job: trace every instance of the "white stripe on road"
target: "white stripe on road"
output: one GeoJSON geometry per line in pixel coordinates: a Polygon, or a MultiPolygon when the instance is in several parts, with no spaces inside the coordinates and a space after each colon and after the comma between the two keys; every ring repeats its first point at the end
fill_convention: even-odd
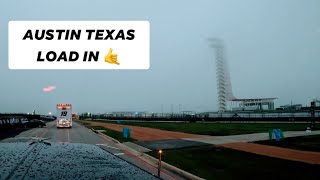
{"type": "Polygon", "coordinates": [[[114,153],[114,155],[118,156],[119,155],[123,155],[125,153],[114,153]]]}
{"type": "Polygon", "coordinates": [[[67,138],[68,136],[68,142],[70,142],[70,136],[69,131],[70,133],[69,128],[67,132],[69,132],[66,134],[68,134],[67,138]]]}
{"type": "Polygon", "coordinates": [[[106,147],[115,149],[120,150],[119,148],[107,145],[108,144],[95,144],[99,146],[100,145],[101,146],[105,146],[106,147]]]}

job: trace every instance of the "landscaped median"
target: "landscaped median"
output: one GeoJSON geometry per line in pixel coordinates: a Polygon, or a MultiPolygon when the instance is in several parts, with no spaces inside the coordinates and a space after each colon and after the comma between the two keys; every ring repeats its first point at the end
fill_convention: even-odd
{"type": "MultiPolygon", "coordinates": [[[[274,158],[231,149],[212,145],[207,145],[207,146],[176,149],[168,150],[163,150],[162,160],[167,163],[163,168],[172,168],[171,170],[176,173],[180,173],[184,175],[193,174],[206,179],[267,179],[265,180],[274,179],[303,179],[314,180],[319,179],[320,175],[319,168],[320,170],[320,165],[311,164],[274,158]]],[[[102,130],[106,130],[103,133],[116,139],[121,142],[130,141],[136,141],[133,139],[127,140],[123,139],[122,133],[120,131],[116,131],[103,127],[94,127],[95,129],[102,130]]],[[[136,152],[141,158],[148,159],[156,165],[159,154],[158,151],[151,151],[146,154],[136,152]],[[150,156],[154,156],[153,160],[150,156]]],[[[293,124],[283,124],[282,129],[286,127],[291,130],[296,130],[301,128],[304,126],[300,124],[296,126],[293,124]]],[[[263,132],[262,130],[276,128],[278,124],[275,124],[271,126],[261,125],[265,128],[259,129],[263,132]]],[[[252,129],[257,130],[259,124],[254,125],[249,125],[252,129]]],[[[234,128],[238,126],[238,125],[230,125],[234,128]]],[[[225,123],[223,126],[227,126],[225,123]]],[[[109,123],[101,122],[107,124],[109,123]]]]}

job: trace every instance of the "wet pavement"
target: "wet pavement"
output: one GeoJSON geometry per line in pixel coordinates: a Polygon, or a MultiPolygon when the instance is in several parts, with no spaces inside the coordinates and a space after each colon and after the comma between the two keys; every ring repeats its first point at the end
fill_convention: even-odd
{"type": "MultiPolygon", "coordinates": [[[[73,127],[70,129],[57,129],[56,126],[55,121],[47,123],[47,127],[30,129],[21,133],[13,138],[4,139],[0,141],[0,154],[6,152],[7,154],[0,159],[0,179],[5,179],[12,168],[19,169],[18,171],[13,174],[9,175],[11,179],[16,179],[12,177],[17,177],[17,179],[29,179],[123,179],[121,175],[113,177],[113,173],[105,174],[101,173],[101,175],[109,178],[98,178],[101,176],[96,171],[115,171],[109,166],[115,163],[114,160],[122,167],[132,166],[137,168],[140,174],[146,173],[152,178],[156,178],[150,174],[157,174],[157,167],[142,160],[137,156],[123,148],[122,144],[100,135],[85,127],[73,121],[73,127]],[[68,160],[74,156],[82,159],[82,161],[72,160],[76,163],[72,163],[68,166],[61,166],[62,170],[58,171],[50,170],[52,166],[40,166],[45,163],[33,163],[31,168],[29,169],[30,173],[23,175],[23,166],[30,167],[28,164],[17,167],[11,162],[28,157],[24,152],[28,152],[31,148],[28,144],[40,139],[53,144],[49,147],[56,147],[47,152],[48,145],[41,145],[41,151],[38,151],[38,146],[33,150],[40,153],[36,158],[42,161],[43,157],[50,157],[48,159],[57,159],[57,161],[48,161],[48,163],[62,165],[63,160],[68,160]],[[91,162],[93,163],[92,168],[96,169],[94,177],[92,171],[81,170],[90,178],[81,175],[80,171],[75,170],[80,167],[79,165],[86,167],[91,162]],[[91,151],[87,151],[87,146],[98,148],[98,153],[102,153],[101,161],[95,161],[100,156],[90,155],[91,151]],[[63,158],[59,158],[60,152],[65,148],[69,149],[71,152],[63,158]],[[63,172],[69,171],[69,166],[73,168],[72,172],[75,174],[80,173],[77,177],[67,175],[63,172]],[[40,176],[41,172],[38,167],[45,167],[46,171],[45,176],[40,176]],[[75,145],[80,143],[84,146],[81,148],[75,148],[75,145]],[[23,142],[14,148],[10,147],[18,142],[23,142]],[[85,152],[75,150],[77,149],[85,150],[85,152]],[[19,170],[22,174],[18,173],[19,170]],[[109,159],[111,159],[109,164],[109,159]]],[[[167,171],[163,171],[161,174],[161,178],[166,179],[184,179],[177,175],[167,171]]],[[[123,170],[121,167],[117,173],[126,173],[132,169],[123,170]]],[[[132,179],[136,176],[128,174],[133,177],[123,176],[127,179],[132,179]]],[[[139,179],[145,179],[145,177],[138,176],[139,179]]],[[[131,171],[136,172],[135,168],[131,171]]],[[[148,180],[149,176],[145,176],[148,180]]]]}
{"type": "Polygon", "coordinates": [[[108,145],[108,147],[104,146],[104,148],[112,153],[119,153],[121,152],[117,149],[112,148],[114,143],[115,142],[109,142],[99,136],[95,133],[89,129],[75,122],[73,122],[73,127],[69,129],[70,128],[57,128],[56,125],[56,121],[51,121],[53,122],[47,122],[46,127],[40,128],[34,128],[23,132],[16,136],[12,138],[3,139],[1,142],[30,142],[38,138],[45,138],[49,141],[55,143],[73,143],[96,144],[100,145],[101,144],[108,145]]]}
{"type": "Polygon", "coordinates": [[[69,129],[70,128],[57,128],[56,125],[56,121],[51,121],[53,122],[47,122],[46,127],[40,128],[34,128],[27,131],[25,131],[14,137],[13,140],[10,138],[3,140],[3,142],[17,141],[30,141],[31,139],[36,137],[47,138],[52,142],[63,143],[75,143],[96,144],[102,143],[104,142],[101,138],[97,137],[95,133],[88,129],[77,123],[73,122],[73,127],[69,129]]]}
{"type": "Polygon", "coordinates": [[[23,143],[19,142],[20,143],[1,143],[0,148],[0,160],[1,164],[0,169],[0,179],[157,179],[157,178],[135,166],[109,153],[94,145],[73,143],[47,143],[41,142],[31,143],[27,142],[23,143]]]}

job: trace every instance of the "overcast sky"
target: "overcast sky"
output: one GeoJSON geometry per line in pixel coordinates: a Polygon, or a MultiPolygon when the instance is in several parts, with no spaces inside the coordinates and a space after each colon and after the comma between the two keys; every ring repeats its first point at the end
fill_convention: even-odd
{"type": "Polygon", "coordinates": [[[216,1],[212,0],[148,1],[112,1],[100,0],[84,1],[76,0],[72,1],[58,0],[50,1],[20,0],[1,0],[0,6],[0,112],[31,112],[35,108],[40,113],[54,112],[56,103],[72,103],[75,111],[80,112],[141,111],[171,112],[171,103],[175,112],[180,110],[209,111],[217,111],[217,99],[215,61],[214,50],[209,48],[207,38],[211,37],[223,39],[225,45],[226,56],[229,66],[234,95],[239,98],[277,97],[276,106],[292,103],[310,104],[312,99],[320,96],[320,0],[222,0],[216,1]],[[149,70],[9,70],[8,65],[8,24],[9,20],[149,20],[151,29],[150,56],[151,65],[149,70]],[[58,89],[49,93],[42,92],[42,88],[55,84],[58,89]]]}

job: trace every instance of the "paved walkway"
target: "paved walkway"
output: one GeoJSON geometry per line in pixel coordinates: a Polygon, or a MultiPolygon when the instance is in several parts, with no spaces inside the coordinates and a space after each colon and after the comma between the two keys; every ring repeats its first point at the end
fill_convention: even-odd
{"type": "MultiPolygon", "coordinates": [[[[269,139],[268,133],[255,133],[253,134],[238,135],[226,136],[221,136],[198,138],[186,138],[186,140],[189,140],[212,144],[243,151],[271,157],[303,162],[313,164],[320,164],[320,152],[313,152],[297,150],[272,146],[249,143],[247,142],[252,142],[256,141],[267,140],[269,139]]],[[[320,130],[316,131],[309,132],[301,131],[290,131],[284,132],[284,138],[302,136],[315,135],[320,134],[320,130]]]]}
{"type": "MultiPolygon", "coordinates": [[[[270,138],[269,137],[268,133],[255,133],[251,134],[238,135],[222,136],[210,136],[198,138],[184,138],[182,139],[196,141],[205,143],[209,144],[213,144],[217,145],[230,143],[243,142],[251,142],[264,140],[268,140],[270,138]]],[[[320,134],[320,130],[316,131],[309,132],[301,131],[288,131],[284,132],[284,137],[286,138],[291,137],[306,136],[311,135],[315,135],[320,134]]]]}

